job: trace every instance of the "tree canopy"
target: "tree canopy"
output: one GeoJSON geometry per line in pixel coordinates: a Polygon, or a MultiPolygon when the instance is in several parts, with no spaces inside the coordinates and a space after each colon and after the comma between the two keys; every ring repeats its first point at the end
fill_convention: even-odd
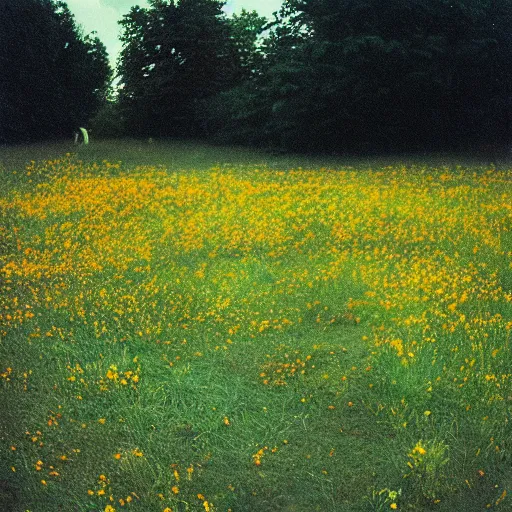
{"type": "Polygon", "coordinates": [[[65,2],[50,0],[0,0],[0,65],[2,69],[0,76],[0,142],[18,142],[70,136],[77,127],[86,123],[104,101],[110,84],[111,72],[105,47],[95,35],[83,36],[65,2]]]}
{"type": "MultiPolygon", "coordinates": [[[[512,0],[287,0],[270,21],[253,11],[227,16],[222,0],[150,0],[147,9],[135,5],[121,21],[123,50],[118,64],[119,92],[115,109],[125,120],[131,134],[150,136],[209,136],[228,142],[244,142],[296,150],[371,151],[462,148],[477,143],[504,144],[511,137],[512,85],[512,0]]],[[[0,0],[0,64],[5,72],[0,75],[0,140],[16,141],[68,134],[74,127],[87,121],[105,99],[110,72],[105,46],[94,36],[83,36],[64,2],[53,0],[0,0]]]]}
{"type": "Polygon", "coordinates": [[[512,1],[389,0],[288,0],[274,21],[262,47],[265,52],[262,71],[256,80],[237,88],[237,97],[224,95],[229,102],[220,131],[246,142],[259,142],[296,150],[373,151],[462,148],[475,143],[504,143],[510,136],[512,65],[512,36],[508,28],[512,20],[512,1]]]}
{"type": "Polygon", "coordinates": [[[119,67],[120,83],[120,106],[132,133],[173,136],[201,134],[202,121],[197,107],[201,102],[232,86],[238,73],[236,65],[236,49],[230,36],[230,28],[222,8],[224,3],[216,0],[184,0],[176,1],[151,0],[149,8],[133,7],[128,15],[121,19],[123,48],[119,67]]]}
{"type": "Polygon", "coordinates": [[[273,107],[276,132],[288,132],[286,145],[309,143],[315,147],[362,149],[367,148],[383,149],[460,146],[477,140],[504,141],[510,136],[510,87],[512,76],[512,37],[509,28],[512,17],[512,2],[491,0],[389,0],[290,0],[282,12],[281,23],[291,26],[303,36],[301,41],[287,46],[280,61],[272,67],[273,89],[277,94],[273,107]]]}

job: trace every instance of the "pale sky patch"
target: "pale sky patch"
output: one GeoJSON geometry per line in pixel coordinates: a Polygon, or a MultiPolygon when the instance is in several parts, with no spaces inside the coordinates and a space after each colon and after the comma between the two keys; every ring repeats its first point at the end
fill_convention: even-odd
{"type": "Polygon", "coordinates": [[[256,10],[261,15],[270,18],[273,12],[279,10],[282,4],[282,0],[228,0],[226,3],[225,9],[227,13],[240,12],[243,8],[249,11],[256,10]]]}
{"type": "MultiPolygon", "coordinates": [[[[67,0],[67,5],[74,15],[77,22],[83,29],[86,34],[96,31],[97,35],[107,48],[112,65],[116,62],[122,48],[119,38],[121,27],[117,24],[124,14],[128,13],[133,4],[146,8],[149,4],[144,0],[67,0]]],[[[237,13],[244,8],[249,11],[256,10],[259,14],[270,18],[273,12],[279,10],[283,0],[228,0],[224,9],[228,14],[237,13]]]]}

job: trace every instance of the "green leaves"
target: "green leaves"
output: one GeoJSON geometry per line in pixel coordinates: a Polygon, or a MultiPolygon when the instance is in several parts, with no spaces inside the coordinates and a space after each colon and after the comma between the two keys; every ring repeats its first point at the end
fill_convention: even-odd
{"type": "Polygon", "coordinates": [[[283,146],[290,150],[381,151],[459,148],[484,141],[504,144],[509,139],[510,93],[512,70],[506,62],[512,58],[512,41],[505,28],[512,20],[512,2],[479,2],[472,0],[454,2],[417,0],[413,1],[393,0],[385,3],[375,0],[291,0],[284,6],[261,44],[261,72],[239,91],[238,105],[245,101],[248,110],[257,97],[263,117],[252,126],[237,116],[220,124],[236,134],[251,134],[245,141],[259,139],[272,146],[283,146]]]}
{"type": "Polygon", "coordinates": [[[86,123],[102,103],[107,95],[111,74],[105,47],[96,36],[82,36],[66,4],[49,0],[26,0],[19,2],[0,1],[0,60],[3,72],[0,77],[1,100],[0,105],[0,141],[16,142],[58,137],[71,137],[73,130],[86,123]]]}
{"type": "Polygon", "coordinates": [[[182,0],[178,3],[154,1],[148,9],[134,8],[120,22],[124,30],[122,37],[123,48],[119,71],[122,86],[119,103],[135,133],[157,135],[191,135],[199,133],[202,128],[202,118],[198,111],[198,103],[233,85],[237,70],[235,48],[230,37],[230,28],[222,9],[223,3],[216,0],[182,0]]]}

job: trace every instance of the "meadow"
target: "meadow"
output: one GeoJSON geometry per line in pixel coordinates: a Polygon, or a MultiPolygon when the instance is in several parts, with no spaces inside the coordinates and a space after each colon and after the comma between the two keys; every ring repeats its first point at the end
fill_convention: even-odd
{"type": "Polygon", "coordinates": [[[0,150],[0,451],[0,509],[4,511],[143,511],[147,512],[222,511],[470,511],[512,510],[512,393],[512,166],[504,168],[454,157],[374,159],[306,158],[186,143],[124,141],[75,147],[59,144],[0,150]]]}

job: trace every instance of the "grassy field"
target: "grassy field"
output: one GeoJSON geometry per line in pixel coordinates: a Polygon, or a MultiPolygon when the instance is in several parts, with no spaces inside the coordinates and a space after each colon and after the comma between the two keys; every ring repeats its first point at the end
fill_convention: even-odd
{"type": "Polygon", "coordinates": [[[77,148],[64,144],[0,149],[0,409],[0,510],[5,511],[142,511],[146,512],[221,511],[456,511],[511,510],[512,466],[512,358],[509,346],[512,328],[512,170],[444,156],[377,160],[293,157],[189,143],[122,141],[77,148]]]}

